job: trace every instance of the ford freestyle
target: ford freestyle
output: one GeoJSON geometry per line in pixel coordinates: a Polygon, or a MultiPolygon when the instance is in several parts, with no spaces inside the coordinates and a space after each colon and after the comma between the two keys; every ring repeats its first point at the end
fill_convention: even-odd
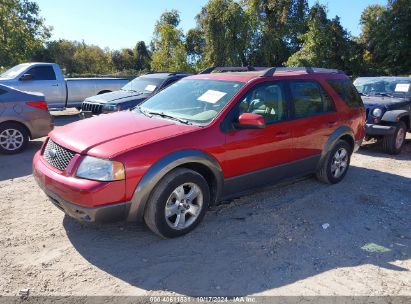
{"type": "Polygon", "coordinates": [[[165,238],[180,236],[194,229],[201,221],[210,205],[222,200],[243,195],[254,189],[289,178],[315,173],[319,180],[331,184],[340,182],[347,172],[351,155],[361,143],[365,132],[365,111],[360,97],[347,76],[341,71],[311,68],[268,68],[267,70],[239,73],[220,73],[202,74],[186,77],[150,98],[132,111],[119,112],[95,117],[67,125],[51,132],[40,151],[35,156],[33,162],[34,175],[38,183],[56,206],[72,217],[84,222],[99,222],[113,220],[144,221],[152,231],[165,238]]]}

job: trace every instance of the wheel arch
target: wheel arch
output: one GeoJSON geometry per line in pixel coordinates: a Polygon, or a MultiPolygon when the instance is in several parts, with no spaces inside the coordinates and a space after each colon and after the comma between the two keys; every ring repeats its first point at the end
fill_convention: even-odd
{"type": "Polygon", "coordinates": [[[186,168],[197,172],[205,178],[210,187],[211,203],[215,203],[219,198],[221,196],[223,184],[223,177],[222,170],[217,160],[208,153],[198,150],[187,149],[174,152],[165,156],[152,165],[148,171],[144,175],[138,184],[131,200],[130,208],[128,214],[127,221],[143,220],[145,209],[151,193],[160,180],[168,173],[177,168],[186,168]]]}
{"type": "Polygon", "coordinates": [[[21,126],[26,130],[28,135],[31,140],[32,138],[32,134],[28,126],[24,123],[20,121],[14,120],[7,120],[0,122],[0,126],[1,126],[8,123],[13,123],[21,126]]]}
{"type": "Polygon", "coordinates": [[[354,134],[351,128],[347,126],[343,125],[343,126],[338,127],[329,137],[325,144],[324,144],[320,159],[317,166],[318,170],[322,165],[326,159],[327,155],[339,140],[343,140],[347,142],[349,142],[348,143],[352,149],[353,152],[354,150],[355,143],[354,134]]]}

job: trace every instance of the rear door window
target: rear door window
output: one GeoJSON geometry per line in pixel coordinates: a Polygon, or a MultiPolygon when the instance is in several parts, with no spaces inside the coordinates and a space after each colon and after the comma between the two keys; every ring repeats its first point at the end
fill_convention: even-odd
{"type": "Polygon", "coordinates": [[[349,107],[363,107],[363,103],[361,98],[357,90],[351,82],[350,80],[338,79],[335,79],[331,80],[327,80],[327,82],[343,100],[349,107]]]}
{"type": "Polygon", "coordinates": [[[300,118],[330,112],[335,110],[333,100],[325,91],[316,81],[310,81],[299,80],[295,81],[290,81],[289,84],[290,90],[292,95],[292,99],[294,107],[294,115],[296,118],[300,118]]]}
{"type": "Polygon", "coordinates": [[[51,66],[37,66],[32,68],[26,73],[32,75],[34,81],[35,80],[56,80],[56,76],[54,70],[51,66]]]}

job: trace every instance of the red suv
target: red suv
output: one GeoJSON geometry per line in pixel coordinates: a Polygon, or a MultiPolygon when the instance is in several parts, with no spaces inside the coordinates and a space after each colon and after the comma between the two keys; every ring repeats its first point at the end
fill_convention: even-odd
{"type": "Polygon", "coordinates": [[[165,238],[180,236],[194,229],[201,221],[210,205],[222,200],[240,196],[252,190],[287,178],[316,173],[319,180],[332,184],[341,181],[347,172],[351,155],[359,146],[364,136],[365,114],[361,99],[347,76],[340,71],[314,68],[270,68],[262,71],[202,74],[184,78],[146,101],[134,110],[104,115],[66,125],[51,132],[42,149],[35,156],[33,162],[34,175],[38,183],[57,207],[78,220],[88,222],[113,220],[144,221],[152,231],[165,238]]]}

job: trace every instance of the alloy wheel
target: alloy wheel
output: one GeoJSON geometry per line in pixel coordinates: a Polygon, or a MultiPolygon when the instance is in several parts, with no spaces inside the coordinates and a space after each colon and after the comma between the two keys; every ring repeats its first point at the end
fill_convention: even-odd
{"type": "Polygon", "coordinates": [[[19,130],[15,129],[6,129],[1,133],[0,134],[0,146],[4,149],[10,151],[14,151],[19,149],[24,143],[24,136],[19,130]]]}
{"type": "Polygon", "coordinates": [[[331,172],[334,178],[338,178],[342,176],[346,170],[348,166],[348,151],[344,148],[339,148],[335,153],[332,160],[331,167],[331,172]]]}
{"type": "Polygon", "coordinates": [[[194,183],[185,183],[175,188],[169,197],[166,203],[165,208],[165,215],[166,221],[169,226],[174,229],[179,230],[185,229],[191,226],[196,220],[200,214],[202,209],[203,203],[203,194],[199,186],[194,183]]]}

